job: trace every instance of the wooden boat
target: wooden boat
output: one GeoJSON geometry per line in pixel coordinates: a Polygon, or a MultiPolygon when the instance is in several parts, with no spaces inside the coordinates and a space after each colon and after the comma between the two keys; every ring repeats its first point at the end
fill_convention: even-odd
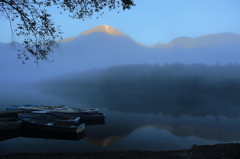
{"type": "Polygon", "coordinates": [[[86,125],[87,126],[102,125],[105,125],[105,120],[85,120],[84,122],[86,125]]]}
{"type": "Polygon", "coordinates": [[[21,120],[18,119],[14,117],[10,118],[0,118],[0,131],[3,130],[7,130],[16,129],[20,128],[22,123],[21,120]]]}
{"type": "Polygon", "coordinates": [[[18,113],[28,113],[33,111],[27,110],[12,110],[10,111],[0,111],[0,118],[6,118],[17,117],[18,115],[18,113]]]}
{"type": "Polygon", "coordinates": [[[99,120],[104,120],[106,115],[103,113],[72,113],[58,112],[53,111],[46,113],[48,114],[59,115],[67,117],[80,117],[80,122],[86,121],[99,120]]]}
{"type": "Polygon", "coordinates": [[[78,116],[82,114],[82,113],[91,114],[98,113],[98,109],[94,108],[84,109],[70,108],[72,109],[58,109],[60,110],[54,109],[47,112],[50,113],[62,115],[71,115],[78,116]]]}
{"type": "MultiPolygon", "coordinates": [[[[83,113],[98,113],[98,109],[94,108],[85,109],[81,109],[68,107],[64,105],[43,105],[39,106],[35,105],[10,105],[13,107],[8,107],[5,109],[10,110],[16,109],[19,110],[24,110],[39,111],[39,113],[46,113],[50,111],[56,111],[56,113],[60,113],[64,112],[65,114],[65,112],[70,113],[75,113],[75,114],[80,112],[83,113]]],[[[37,113],[36,111],[35,113],[37,113]]]]}
{"type": "MultiPolygon", "coordinates": [[[[53,133],[46,131],[40,131],[35,129],[23,127],[20,132],[20,136],[26,138],[34,138],[45,139],[49,139],[66,140],[75,140],[73,141],[81,140],[85,135],[85,131],[83,131],[79,133],[57,133],[51,132],[53,133]]],[[[0,137],[1,139],[1,135],[0,137]]]]}
{"type": "Polygon", "coordinates": [[[33,118],[40,119],[45,119],[53,121],[58,121],[67,122],[74,123],[78,123],[80,119],[80,117],[75,117],[65,116],[61,116],[53,114],[49,114],[35,113],[18,113],[18,116],[23,117],[33,118]]]}
{"type": "Polygon", "coordinates": [[[7,107],[6,110],[15,110],[22,109],[26,108],[26,109],[35,105],[30,104],[25,104],[23,105],[10,105],[10,107],[7,107]]]}
{"type": "Polygon", "coordinates": [[[41,119],[33,118],[23,117],[19,116],[18,118],[23,121],[22,122],[23,126],[26,127],[36,129],[42,131],[58,133],[79,133],[85,130],[85,124],[83,123],[73,123],[58,121],[52,121],[45,119],[41,119]]]}
{"type": "Polygon", "coordinates": [[[72,109],[64,105],[43,105],[39,106],[33,105],[35,106],[27,107],[17,107],[17,109],[29,110],[36,111],[45,111],[46,109],[46,111],[54,109],[72,109]]]}
{"type": "Polygon", "coordinates": [[[104,120],[105,118],[105,114],[103,113],[82,113],[80,116],[80,121],[89,121],[92,120],[90,121],[97,120],[104,120]]]}

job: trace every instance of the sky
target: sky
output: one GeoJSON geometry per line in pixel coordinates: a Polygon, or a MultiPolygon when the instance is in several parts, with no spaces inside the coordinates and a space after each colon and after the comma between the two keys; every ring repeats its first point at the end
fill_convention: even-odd
{"type": "MultiPolygon", "coordinates": [[[[131,8],[133,9],[124,11],[120,9],[113,10],[111,11],[105,10],[104,15],[96,19],[97,13],[91,18],[86,18],[85,21],[77,19],[71,19],[68,12],[64,12],[63,14],[59,14],[60,11],[55,8],[50,8],[49,11],[52,15],[52,18],[57,25],[61,25],[61,28],[64,33],[63,38],[73,37],[79,35],[80,33],[99,25],[107,25],[113,27],[129,36],[136,41],[145,45],[151,46],[160,43],[167,43],[175,38],[185,36],[193,38],[204,35],[231,32],[236,34],[240,34],[240,0],[164,0],[134,0],[136,6],[131,8]],[[120,10],[120,13],[117,12],[120,10]]],[[[11,38],[11,32],[8,21],[0,18],[1,29],[0,32],[0,42],[10,42],[11,38]]]]}

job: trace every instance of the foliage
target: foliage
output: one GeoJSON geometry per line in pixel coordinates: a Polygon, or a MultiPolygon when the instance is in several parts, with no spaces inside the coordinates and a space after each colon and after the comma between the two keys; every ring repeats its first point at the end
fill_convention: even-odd
{"type": "Polygon", "coordinates": [[[211,115],[215,116],[238,117],[240,116],[239,110],[240,100],[239,96],[240,92],[240,64],[215,65],[195,64],[187,64],[173,63],[175,64],[154,65],[142,64],[114,66],[104,69],[95,69],[77,74],[75,73],[57,77],[51,80],[46,80],[41,82],[40,89],[46,93],[57,95],[68,100],[74,100],[82,104],[88,105],[93,107],[101,105],[110,110],[135,113],[160,113],[177,117],[184,115],[199,116],[206,116],[211,115]]]}
{"type": "Polygon", "coordinates": [[[60,26],[56,26],[51,18],[51,14],[48,13],[47,8],[51,6],[57,6],[57,8],[62,9],[70,12],[70,17],[79,19],[83,19],[87,17],[92,16],[94,12],[98,12],[101,16],[103,13],[103,9],[108,7],[110,10],[122,7],[123,10],[128,9],[135,5],[132,0],[62,0],[22,0],[0,0],[0,18],[5,18],[9,20],[10,25],[12,33],[12,46],[19,51],[18,58],[22,60],[23,64],[27,60],[29,60],[31,55],[37,60],[46,60],[49,53],[53,52],[53,48],[58,47],[57,39],[61,39],[62,30],[60,30],[60,26]],[[22,46],[18,43],[17,37],[21,37],[23,40],[22,46]]]}

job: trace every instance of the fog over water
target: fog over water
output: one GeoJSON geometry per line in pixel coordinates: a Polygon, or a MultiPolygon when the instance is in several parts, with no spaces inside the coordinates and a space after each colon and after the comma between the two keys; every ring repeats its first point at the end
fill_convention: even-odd
{"type": "Polygon", "coordinates": [[[64,76],[60,76],[51,80],[41,81],[39,89],[44,93],[53,95],[72,100],[76,102],[94,107],[102,106],[110,110],[130,113],[151,113],[158,114],[160,113],[177,117],[185,115],[198,116],[204,116],[211,115],[218,116],[222,115],[228,117],[239,117],[239,108],[240,100],[239,96],[240,90],[240,65],[236,64],[220,65],[190,64],[186,65],[178,63],[175,64],[155,65],[142,64],[144,65],[129,65],[115,66],[105,69],[96,69],[76,74],[69,74],[64,76]]]}
{"type": "Polygon", "coordinates": [[[239,64],[218,65],[194,64],[186,64],[176,63],[160,65],[139,64],[114,66],[104,69],[93,69],[81,72],[70,73],[46,79],[42,79],[37,82],[27,82],[20,84],[17,82],[10,85],[0,85],[5,91],[1,91],[1,106],[2,110],[9,104],[65,104],[69,106],[80,108],[87,107],[96,107],[106,114],[105,124],[87,126],[85,130],[85,134],[83,138],[77,141],[50,139],[53,138],[34,134],[15,134],[7,140],[2,134],[0,145],[2,154],[17,152],[55,152],[98,151],[121,150],[164,150],[189,148],[194,144],[213,144],[225,142],[236,142],[240,140],[239,116],[240,109],[239,105],[240,101],[239,95],[240,91],[240,68],[239,64]]]}
{"type": "Polygon", "coordinates": [[[49,61],[44,62],[40,61],[38,65],[31,61],[24,65],[16,59],[16,52],[7,45],[0,43],[0,56],[2,60],[0,64],[0,110],[4,110],[10,104],[18,104],[55,105],[64,104],[71,107],[82,108],[99,108],[100,112],[106,113],[105,123],[97,123],[87,126],[84,135],[76,137],[75,141],[69,138],[56,137],[40,134],[23,132],[0,135],[0,154],[4,154],[16,152],[65,152],[127,150],[165,150],[190,148],[194,144],[213,144],[225,142],[238,142],[240,138],[240,96],[240,82],[239,47],[238,43],[203,47],[187,48],[176,46],[169,48],[148,48],[138,44],[125,37],[112,36],[101,33],[95,33],[88,36],[83,36],[68,43],[61,44],[60,52],[49,55],[49,61]]]}

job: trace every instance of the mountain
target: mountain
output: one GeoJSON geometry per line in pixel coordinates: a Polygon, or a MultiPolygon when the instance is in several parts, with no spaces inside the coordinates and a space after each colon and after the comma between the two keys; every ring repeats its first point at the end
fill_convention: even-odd
{"type": "Polygon", "coordinates": [[[231,33],[227,33],[213,34],[206,35],[195,38],[187,37],[179,37],[172,40],[167,44],[159,43],[156,44],[152,46],[147,46],[136,41],[127,35],[121,32],[114,28],[107,25],[102,25],[104,26],[97,26],[81,33],[78,35],[79,36],[66,38],[60,41],[61,42],[68,42],[73,40],[82,36],[89,35],[95,33],[105,33],[109,35],[119,36],[123,36],[127,37],[136,43],[142,46],[150,48],[161,48],[168,49],[174,47],[191,48],[210,47],[216,47],[225,45],[232,44],[240,43],[240,35],[231,33]]]}
{"type": "Polygon", "coordinates": [[[83,32],[77,36],[76,37],[72,37],[66,38],[60,41],[61,42],[67,42],[72,40],[76,38],[81,36],[90,34],[96,32],[106,33],[110,35],[124,36],[128,36],[127,37],[129,36],[121,32],[114,28],[107,25],[102,25],[104,26],[97,26],[88,30],[83,32]]]}
{"type": "MultiPolygon", "coordinates": [[[[103,26],[98,26],[84,32],[70,41],[61,43],[63,49],[70,54],[74,54],[84,59],[89,59],[84,61],[83,60],[81,67],[91,64],[91,68],[102,67],[107,67],[115,65],[130,64],[137,64],[144,63],[153,64],[174,63],[178,62],[183,63],[200,63],[213,64],[220,63],[222,64],[239,62],[238,55],[239,57],[240,41],[240,35],[231,33],[212,34],[195,38],[185,37],[181,37],[174,39],[167,44],[159,43],[152,47],[142,45],[135,41],[125,34],[118,31],[114,28],[105,25],[103,26]],[[87,65],[82,64],[87,62],[87,65]]],[[[70,61],[73,56],[71,56],[67,57],[70,61]]],[[[77,60],[77,58],[71,60],[73,60],[77,60]]]]}
{"type": "Polygon", "coordinates": [[[35,79],[39,80],[43,78],[50,78],[54,76],[71,72],[77,72],[95,68],[104,68],[112,66],[130,64],[149,64],[182,63],[186,64],[197,63],[204,63],[209,65],[235,63],[239,63],[240,35],[229,33],[207,35],[195,38],[185,37],[176,38],[167,44],[158,44],[153,47],[149,47],[139,44],[130,37],[114,28],[105,25],[103,26],[98,26],[84,32],[75,37],[64,39],[65,42],[60,42],[60,47],[48,56],[49,61],[39,61],[38,65],[35,64],[33,58],[24,65],[17,58],[17,51],[11,48],[10,44],[0,43],[0,58],[4,59],[0,64],[0,71],[2,74],[4,81],[8,82],[8,79],[13,79],[17,76],[19,81],[23,81],[35,79]],[[28,75],[28,79],[24,78],[28,75]]]}
{"type": "Polygon", "coordinates": [[[112,35],[125,36],[129,36],[121,32],[114,28],[107,25],[102,25],[104,26],[97,26],[93,28],[92,28],[89,30],[83,32],[78,36],[90,34],[94,32],[101,32],[106,33],[112,35]]]}
{"type": "Polygon", "coordinates": [[[186,37],[182,37],[176,38],[171,41],[167,44],[165,44],[159,43],[153,46],[153,48],[170,48],[176,46],[177,46],[185,48],[191,48],[210,47],[216,47],[231,44],[235,44],[240,43],[240,35],[231,33],[222,33],[220,34],[214,34],[206,35],[195,38],[186,37]]]}

